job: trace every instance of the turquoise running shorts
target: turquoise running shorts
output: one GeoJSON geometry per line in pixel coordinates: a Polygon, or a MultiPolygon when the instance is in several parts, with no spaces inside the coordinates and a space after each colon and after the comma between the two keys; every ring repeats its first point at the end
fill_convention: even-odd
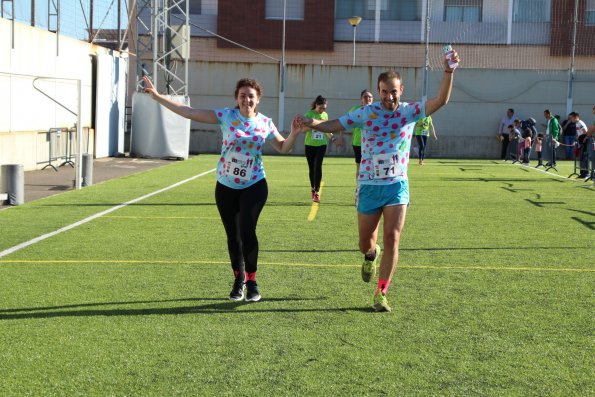
{"type": "Polygon", "coordinates": [[[358,212],[369,215],[377,213],[387,206],[400,205],[409,205],[409,191],[408,180],[402,180],[395,183],[387,185],[365,185],[359,184],[356,190],[356,207],[358,212]]]}

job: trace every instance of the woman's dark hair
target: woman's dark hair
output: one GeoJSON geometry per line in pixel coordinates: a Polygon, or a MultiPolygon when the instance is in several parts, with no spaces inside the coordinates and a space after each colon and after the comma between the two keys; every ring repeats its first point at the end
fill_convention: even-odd
{"type": "Polygon", "coordinates": [[[523,133],[524,131],[524,138],[530,137],[531,139],[533,136],[533,134],[530,128],[524,128],[523,133]]]}
{"type": "Polygon", "coordinates": [[[363,98],[363,97],[365,93],[369,93],[372,94],[372,92],[370,90],[366,89],[365,89],[361,91],[360,95],[360,99],[363,98]]]}
{"type": "Polygon", "coordinates": [[[312,103],[311,106],[311,110],[313,110],[315,109],[317,105],[321,105],[327,103],[327,99],[322,96],[323,95],[318,95],[312,103]]]}
{"type": "Polygon", "coordinates": [[[236,83],[236,87],[235,92],[233,97],[237,99],[239,91],[241,88],[246,87],[252,88],[257,92],[257,96],[260,98],[262,95],[262,88],[257,80],[248,78],[242,78],[236,83]]]}

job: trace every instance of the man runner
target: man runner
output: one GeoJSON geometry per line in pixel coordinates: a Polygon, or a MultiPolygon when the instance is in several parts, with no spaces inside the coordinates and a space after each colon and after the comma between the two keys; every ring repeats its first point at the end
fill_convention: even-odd
{"type": "MultiPolygon", "coordinates": [[[[299,122],[309,127],[315,127],[317,131],[329,132],[350,131],[361,127],[362,139],[362,158],[359,170],[356,194],[356,205],[358,213],[359,247],[364,256],[361,272],[363,282],[368,282],[375,276],[381,250],[377,242],[380,219],[384,215],[384,252],[380,264],[379,278],[373,301],[375,311],[391,312],[386,295],[397,264],[400,237],[404,226],[407,207],[409,203],[409,191],[407,173],[411,140],[415,121],[434,113],[448,102],[452,90],[454,69],[449,66],[447,56],[444,60],[444,73],[437,97],[429,99],[425,102],[406,103],[400,101],[404,88],[399,73],[392,71],[381,73],[378,77],[377,85],[380,101],[353,110],[338,119],[324,121],[298,116],[299,122]]],[[[460,61],[458,55],[454,50],[450,57],[451,63],[460,61]]]]}

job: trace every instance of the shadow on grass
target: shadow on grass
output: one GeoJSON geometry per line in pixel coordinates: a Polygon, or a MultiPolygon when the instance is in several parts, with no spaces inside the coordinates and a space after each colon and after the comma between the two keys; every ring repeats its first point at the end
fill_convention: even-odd
{"type": "MultiPolygon", "coordinates": [[[[507,251],[514,250],[526,250],[530,249],[535,250],[586,249],[591,249],[593,248],[586,245],[584,246],[545,246],[541,247],[527,246],[498,246],[476,247],[434,247],[412,248],[399,248],[399,252],[432,251],[477,251],[486,250],[484,251],[497,250],[507,251]]],[[[314,254],[323,253],[360,253],[360,251],[356,249],[330,250],[320,249],[269,249],[270,250],[260,249],[259,252],[284,253],[310,253],[314,254]]]]}
{"type": "Polygon", "coordinates": [[[314,254],[321,253],[357,253],[361,252],[357,249],[336,249],[332,250],[324,249],[305,249],[301,250],[293,249],[272,249],[268,250],[264,249],[259,249],[259,252],[263,252],[286,253],[316,253],[314,254]]]}
{"type": "Polygon", "coordinates": [[[373,312],[372,307],[350,307],[336,308],[330,307],[306,308],[279,307],[272,308],[266,303],[281,302],[322,301],[327,297],[317,298],[265,298],[259,302],[229,301],[222,298],[191,298],[170,300],[154,301],[112,302],[35,308],[11,309],[0,310],[0,321],[26,319],[41,319],[63,317],[128,316],[169,315],[194,314],[230,314],[281,313],[318,312],[348,312],[352,311],[365,312],[373,312]],[[55,310],[69,308],[83,308],[97,306],[116,306],[138,304],[173,302],[181,301],[215,301],[215,303],[210,303],[194,306],[147,308],[115,308],[105,309],[55,310]]]}
{"type": "MultiPolygon", "coordinates": [[[[279,207],[311,207],[313,203],[309,201],[307,202],[278,202],[272,201],[266,203],[266,206],[279,207]]],[[[334,202],[324,201],[324,194],[321,196],[322,202],[320,205],[322,207],[331,207],[329,206],[336,207],[355,207],[353,202],[347,203],[338,203],[334,202]]]]}
{"type": "Polygon", "coordinates": [[[445,177],[440,179],[444,181],[453,182],[529,182],[533,183],[540,182],[549,182],[553,181],[560,182],[565,182],[554,178],[511,178],[499,177],[495,178],[479,177],[445,177]]]}
{"type": "MultiPolygon", "coordinates": [[[[131,207],[138,206],[216,206],[214,199],[212,202],[206,203],[185,203],[177,202],[165,203],[151,202],[140,203],[140,202],[128,204],[126,205],[131,207]]],[[[45,204],[39,208],[46,207],[113,207],[123,205],[121,201],[120,203],[74,203],[52,204],[45,204]]]]}
{"type": "MultiPolygon", "coordinates": [[[[138,203],[126,204],[130,207],[140,206],[145,207],[150,207],[169,206],[178,207],[191,206],[195,207],[206,206],[216,206],[214,199],[213,202],[207,203],[178,203],[180,202],[172,203],[138,203]]],[[[46,204],[38,208],[57,207],[114,207],[122,205],[124,203],[65,203],[63,204],[46,204]]],[[[271,201],[266,203],[267,206],[288,207],[308,207],[312,206],[312,202],[308,201],[304,201],[282,202],[271,201]]],[[[345,203],[335,203],[326,201],[319,205],[324,206],[354,207],[353,202],[345,203]]]]}

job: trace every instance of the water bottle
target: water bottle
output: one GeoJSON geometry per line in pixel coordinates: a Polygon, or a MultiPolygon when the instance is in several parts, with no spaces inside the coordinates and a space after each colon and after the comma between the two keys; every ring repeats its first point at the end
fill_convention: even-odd
{"type": "Polygon", "coordinates": [[[454,52],[451,46],[451,45],[446,44],[448,45],[444,45],[443,49],[443,53],[447,60],[448,60],[448,64],[449,68],[454,69],[458,66],[458,62],[455,61],[451,59],[452,56],[454,52]]]}

